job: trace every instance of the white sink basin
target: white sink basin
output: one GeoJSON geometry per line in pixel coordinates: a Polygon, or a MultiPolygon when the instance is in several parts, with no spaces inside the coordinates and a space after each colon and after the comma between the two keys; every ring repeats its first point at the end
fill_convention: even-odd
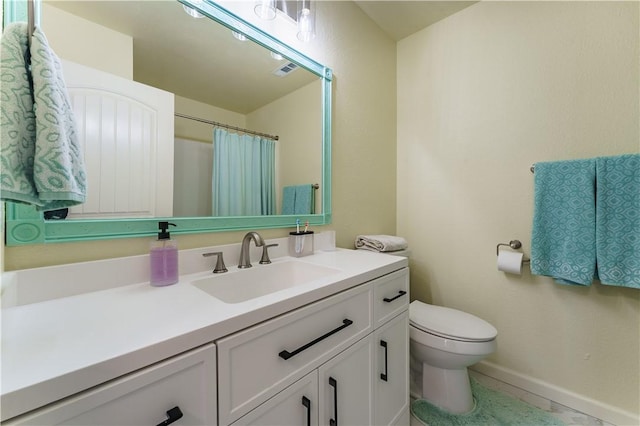
{"type": "Polygon", "coordinates": [[[282,290],[305,284],[315,280],[339,273],[338,269],[331,268],[298,261],[285,261],[264,265],[255,264],[249,269],[238,269],[226,273],[213,275],[209,277],[193,281],[193,285],[220,300],[227,303],[238,303],[273,293],[282,290]]]}

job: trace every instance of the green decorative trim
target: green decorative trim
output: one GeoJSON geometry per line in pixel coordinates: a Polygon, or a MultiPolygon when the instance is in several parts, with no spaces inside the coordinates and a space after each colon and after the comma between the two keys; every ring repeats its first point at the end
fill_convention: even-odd
{"type": "MultiPolygon", "coordinates": [[[[322,213],[311,215],[236,217],[164,218],[93,220],[44,220],[42,213],[29,206],[6,202],[6,246],[12,246],[37,243],[53,243],[153,236],[157,234],[158,221],[169,220],[178,226],[172,229],[172,234],[185,234],[293,227],[298,219],[303,222],[308,221],[310,225],[323,225],[331,223],[331,111],[332,71],[295,50],[209,0],[202,3],[196,3],[192,0],[178,0],[179,2],[194,8],[210,18],[231,29],[242,33],[264,47],[280,54],[323,79],[322,100],[323,139],[322,202],[322,213]]],[[[26,15],[26,2],[15,0],[4,0],[5,23],[13,22],[26,15]]],[[[36,17],[38,14],[40,0],[36,0],[36,17]]]]}

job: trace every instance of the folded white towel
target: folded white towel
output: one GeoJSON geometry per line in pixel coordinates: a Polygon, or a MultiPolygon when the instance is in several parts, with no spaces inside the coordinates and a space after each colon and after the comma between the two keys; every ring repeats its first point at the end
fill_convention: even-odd
{"type": "Polygon", "coordinates": [[[389,252],[403,250],[409,246],[407,242],[403,237],[384,235],[360,235],[356,237],[355,244],[356,249],[362,249],[381,252],[389,252]]]}

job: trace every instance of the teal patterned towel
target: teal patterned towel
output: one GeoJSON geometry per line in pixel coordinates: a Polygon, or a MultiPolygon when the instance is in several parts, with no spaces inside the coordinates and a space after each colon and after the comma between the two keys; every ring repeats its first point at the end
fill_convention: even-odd
{"type": "Polygon", "coordinates": [[[74,118],[63,77],[60,61],[49,47],[45,36],[37,27],[34,32],[30,49],[31,63],[32,92],[24,83],[25,75],[28,82],[29,72],[24,57],[27,47],[27,27],[23,22],[8,25],[2,39],[2,68],[1,72],[2,126],[1,139],[3,167],[0,178],[1,199],[32,204],[41,210],[53,210],[83,203],[86,198],[86,177],[83,158],[75,128],[74,118]]]}
{"type": "Polygon", "coordinates": [[[5,200],[31,204],[39,204],[38,194],[33,179],[33,165],[35,153],[35,118],[30,80],[26,59],[28,43],[27,38],[27,24],[23,23],[9,24],[2,34],[0,56],[0,139],[1,149],[0,192],[1,198],[5,200]]]}
{"type": "Polygon", "coordinates": [[[611,157],[596,158],[597,183],[596,204],[596,238],[598,274],[600,281],[604,284],[640,288],[640,153],[611,157]]]}
{"type": "Polygon", "coordinates": [[[531,273],[553,277],[558,283],[565,284],[590,285],[593,280],[596,268],[595,219],[595,159],[536,163],[535,172],[534,213],[531,248],[531,273]]]}

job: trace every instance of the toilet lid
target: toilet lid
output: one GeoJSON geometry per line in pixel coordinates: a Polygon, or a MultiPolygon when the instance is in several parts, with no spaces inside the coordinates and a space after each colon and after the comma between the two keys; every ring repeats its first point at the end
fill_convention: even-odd
{"type": "Polygon", "coordinates": [[[415,301],[410,304],[410,323],[414,326],[426,332],[446,338],[450,338],[454,340],[469,341],[489,341],[494,339],[497,335],[497,330],[489,323],[473,315],[453,309],[439,306],[431,305],[419,301],[415,301]]]}

